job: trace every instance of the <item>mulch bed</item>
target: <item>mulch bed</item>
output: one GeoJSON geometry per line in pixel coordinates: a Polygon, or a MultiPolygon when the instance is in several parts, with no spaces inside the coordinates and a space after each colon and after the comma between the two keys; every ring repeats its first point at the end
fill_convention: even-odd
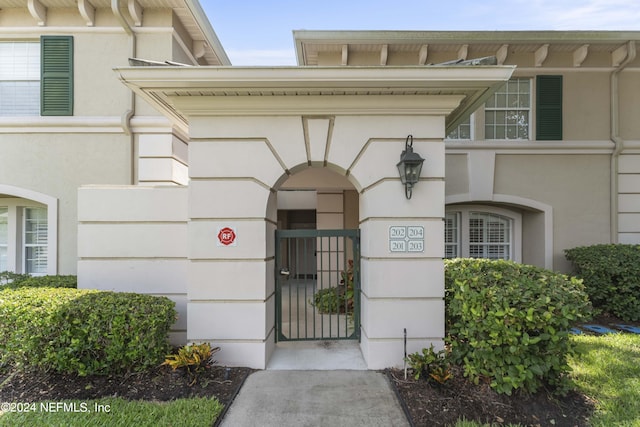
{"type": "Polygon", "coordinates": [[[224,404],[230,403],[248,375],[253,370],[246,368],[235,368],[213,367],[200,374],[195,385],[190,385],[190,379],[180,370],[173,372],[170,368],[165,366],[139,373],[105,376],[96,375],[81,377],[73,375],[39,373],[35,372],[25,373],[7,371],[0,373],[0,402],[34,402],[46,400],[59,401],[65,399],[98,399],[108,397],[120,397],[131,400],[166,401],[182,398],[215,396],[224,404]]]}
{"type": "Polygon", "coordinates": [[[405,381],[403,370],[388,370],[387,374],[398,393],[400,400],[404,405],[414,426],[444,426],[453,425],[460,419],[472,420],[485,423],[510,423],[528,426],[557,426],[562,427],[587,426],[589,417],[593,410],[593,402],[583,395],[573,392],[564,397],[553,397],[544,390],[535,394],[515,393],[511,396],[499,395],[490,388],[488,384],[481,384],[476,385],[464,378],[461,368],[453,367],[453,378],[443,385],[423,379],[415,380],[409,375],[405,381]]]}

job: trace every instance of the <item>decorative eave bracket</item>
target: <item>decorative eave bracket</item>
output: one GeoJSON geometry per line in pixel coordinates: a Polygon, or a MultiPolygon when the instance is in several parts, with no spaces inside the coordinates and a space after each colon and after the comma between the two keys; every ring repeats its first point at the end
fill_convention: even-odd
{"type": "Polygon", "coordinates": [[[504,65],[504,63],[508,55],[508,50],[509,46],[508,44],[504,44],[497,50],[496,54],[497,64],[500,65],[504,65]]]}
{"type": "Polygon", "coordinates": [[[387,65],[388,55],[388,44],[384,44],[381,49],[380,60],[380,65],[383,66],[387,65]]]}
{"type": "Polygon", "coordinates": [[[424,45],[422,45],[419,52],[419,57],[418,61],[419,65],[425,65],[428,55],[428,45],[426,44],[424,45]]]}
{"type": "Polygon", "coordinates": [[[128,0],[128,10],[130,15],[133,20],[134,26],[138,27],[142,26],[142,21],[143,9],[140,5],[136,0],[128,0]]]}
{"type": "Polygon", "coordinates": [[[615,51],[613,51],[611,55],[612,59],[612,67],[616,67],[620,66],[627,57],[629,53],[628,44],[626,43],[617,48],[615,51]]]}
{"type": "Polygon", "coordinates": [[[535,61],[535,67],[542,67],[542,66],[547,58],[549,49],[549,44],[545,44],[536,50],[534,55],[535,61]]]}
{"type": "Polygon", "coordinates": [[[348,45],[346,44],[342,46],[342,48],[341,65],[345,66],[348,65],[348,45]]]}
{"type": "Polygon", "coordinates": [[[37,26],[46,26],[47,8],[38,0],[28,0],[28,9],[33,18],[37,21],[37,26]]]}
{"type": "Polygon", "coordinates": [[[87,0],[78,0],[77,3],[79,11],[82,17],[85,21],[87,26],[91,27],[95,25],[95,7],[87,0]]]}
{"type": "Polygon", "coordinates": [[[589,44],[584,44],[573,52],[573,63],[574,67],[580,67],[586,58],[588,54],[589,48],[589,44]]]}

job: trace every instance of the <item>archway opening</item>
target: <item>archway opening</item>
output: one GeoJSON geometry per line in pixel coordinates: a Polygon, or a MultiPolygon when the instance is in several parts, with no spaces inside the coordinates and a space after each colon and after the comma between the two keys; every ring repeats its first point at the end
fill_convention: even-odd
{"type": "MultiPolygon", "coordinates": [[[[277,226],[275,237],[275,315],[276,342],[285,344],[289,341],[316,342],[321,341],[326,344],[313,346],[313,358],[329,360],[323,352],[327,342],[331,341],[332,352],[355,353],[351,358],[359,361],[358,367],[364,369],[365,365],[358,346],[343,343],[348,340],[359,341],[360,327],[359,196],[355,186],[345,177],[325,167],[307,167],[287,177],[278,186],[270,206],[274,210],[277,226]]],[[[283,354],[280,346],[269,366],[277,365],[283,354]]],[[[302,342],[293,347],[289,347],[288,351],[300,351],[302,342]]],[[[333,368],[346,366],[341,362],[333,368]]]]}

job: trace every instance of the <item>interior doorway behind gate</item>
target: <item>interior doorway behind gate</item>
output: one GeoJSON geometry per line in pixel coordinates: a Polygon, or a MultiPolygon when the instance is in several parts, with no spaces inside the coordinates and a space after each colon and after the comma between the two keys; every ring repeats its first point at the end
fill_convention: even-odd
{"type": "Polygon", "coordinates": [[[275,238],[276,244],[276,301],[277,341],[324,340],[349,339],[358,340],[360,336],[360,253],[359,230],[309,230],[300,229],[296,230],[277,230],[275,238]]]}

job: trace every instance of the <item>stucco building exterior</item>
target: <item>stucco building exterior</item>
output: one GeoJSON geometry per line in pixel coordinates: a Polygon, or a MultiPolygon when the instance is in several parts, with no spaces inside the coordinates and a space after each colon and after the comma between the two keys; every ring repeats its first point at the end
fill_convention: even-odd
{"type": "Polygon", "coordinates": [[[222,347],[220,362],[264,369],[280,340],[351,339],[357,342],[369,369],[402,364],[404,330],[410,351],[441,344],[444,335],[443,258],[461,256],[505,258],[567,272],[564,248],[607,242],[640,243],[640,121],[640,61],[636,56],[637,32],[294,32],[299,67],[232,67],[197,0],[0,0],[0,270],[46,274],[78,274],[80,287],[165,295],[175,301],[180,316],[170,337],[175,343],[210,341],[222,347]],[[396,166],[408,144],[425,159],[420,179],[408,199],[396,166]],[[318,312],[313,296],[327,287],[349,292],[350,285],[356,296],[333,316],[318,312]],[[495,56],[491,66],[473,59],[495,56]]]}
{"type": "Polygon", "coordinates": [[[313,66],[423,65],[491,56],[495,56],[498,63],[517,66],[509,83],[462,124],[448,123],[446,151],[447,256],[497,256],[567,272],[570,267],[564,257],[564,249],[582,245],[613,242],[639,243],[637,189],[639,124],[636,119],[640,110],[637,48],[638,32],[548,31],[524,32],[334,32],[294,31],[299,64],[313,66]],[[503,235],[494,234],[494,248],[485,247],[488,221],[508,233],[503,235]]]}

